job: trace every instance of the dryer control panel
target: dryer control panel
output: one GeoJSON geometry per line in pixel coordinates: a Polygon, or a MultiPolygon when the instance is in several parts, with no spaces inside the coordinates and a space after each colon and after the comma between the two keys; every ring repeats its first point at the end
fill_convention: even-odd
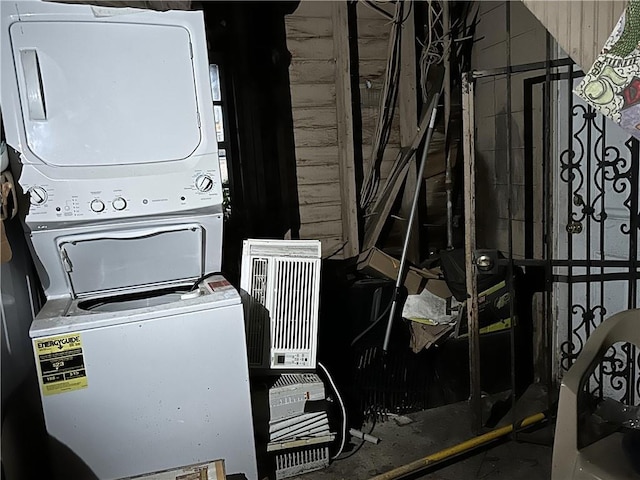
{"type": "Polygon", "coordinates": [[[213,168],[204,168],[204,165],[196,165],[194,169],[185,168],[181,171],[170,171],[127,176],[116,178],[101,178],[98,174],[92,178],[56,179],[44,174],[41,168],[25,165],[19,182],[28,201],[28,210],[26,221],[32,228],[41,229],[62,222],[88,222],[132,217],[158,215],[170,215],[171,213],[209,208],[217,212],[222,210],[222,193],[216,159],[213,168]]]}

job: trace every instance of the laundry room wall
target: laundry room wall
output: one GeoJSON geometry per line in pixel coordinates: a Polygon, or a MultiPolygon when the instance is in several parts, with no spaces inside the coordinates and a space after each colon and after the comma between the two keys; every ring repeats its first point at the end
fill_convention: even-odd
{"type": "Polygon", "coordinates": [[[287,47],[291,55],[290,78],[299,202],[300,206],[300,238],[317,239],[321,241],[324,256],[334,254],[337,258],[354,255],[358,248],[358,227],[355,185],[353,133],[347,17],[347,2],[324,2],[302,1],[293,14],[286,16],[287,47]]]}
{"type": "MultiPolygon", "coordinates": [[[[373,146],[380,101],[389,51],[390,19],[394,12],[391,4],[377,4],[383,13],[371,9],[358,2],[350,12],[346,2],[320,2],[303,0],[294,12],[286,17],[287,45],[292,57],[290,75],[301,226],[300,238],[319,238],[323,244],[323,254],[345,259],[358,253],[359,237],[362,219],[358,219],[358,194],[362,173],[366,172],[373,146]],[[357,55],[357,71],[353,66],[357,55]]],[[[391,134],[381,165],[380,184],[384,183],[400,148],[400,129],[399,112],[396,108],[391,134]]]]}
{"type": "MultiPolygon", "coordinates": [[[[507,174],[507,140],[506,136],[507,122],[511,121],[512,133],[512,171],[513,253],[516,258],[524,257],[524,198],[525,194],[524,173],[524,102],[523,79],[533,75],[529,72],[511,75],[511,119],[507,115],[506,76],[491,76],[477,79],[475,87],[475,125],[476,131],[477,197],[482,199],[477,208],[477,240],[479,248],[495,248],[508,252],[507,174]]],[[[472,70],[484,70],[505,67],[508,63],[506,27],[506,2],[478,1],[479,13],[472,56],[472,70]]],[[[546,30],[522,2],[510,2],[511,55],[510,60],[512,65],[541,62],[546,59],[546,30]]],[[[534,204],[541,205],[542,181],[541,167],[534,170],[534,204]]],[[[541,165],[541,130],[534,130],[534,165],[541,165]]],[[[534,124],[541,125],[541,102],[534,102],[534,124]]],[[[538,211],[538,216],[534,218],[536,238],[541,238],[541,218],[538,211]]]]}

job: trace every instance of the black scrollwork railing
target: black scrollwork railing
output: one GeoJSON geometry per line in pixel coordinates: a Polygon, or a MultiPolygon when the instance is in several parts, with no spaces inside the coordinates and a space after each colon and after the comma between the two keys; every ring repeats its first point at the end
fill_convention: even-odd
{"type": "MultiPolygon", "coordinates": [[[[640,168],[638,140],[617,141],[607,137],[615,127],[609,124],[589,106],[569,102],[569,143],[559,156],[559,180],[564,186],[558,190],[567,199],[557,199],[558,205],[568,204],[566,214],[569,261],[568,272],[567,318],[558,320],[566,322],[566,338],[559,338],[560,367],[567,371],[581,352],[588,337],[607,316],[621,309],[620,303],[613,302],[611,292],[626,285],[630,296],[627,308],[636,307],[638,276],[638,231],[640,224],[638,179],[640,168]],[[630,261],[623,280],[607,281],[604,274],[612,272],[602,267],[572,266],[570,261],[584,255],[584,260],[607,260],[613,242],[617,258],[630,261]],[[587,282],[573,283],[573,275],[587,276],[587,282]],[[599,277],[591,282],[588,277],[597,273],[599,277]]],[[[640,399],[640,356],[637,348],[630,344],[616,344],[610,348],[589,379],[587,386],[590,393],[599,397],[607,396],[632,405],[640,399]]],[[[615,271],[620,273],[624,268],[615,271]]]]}

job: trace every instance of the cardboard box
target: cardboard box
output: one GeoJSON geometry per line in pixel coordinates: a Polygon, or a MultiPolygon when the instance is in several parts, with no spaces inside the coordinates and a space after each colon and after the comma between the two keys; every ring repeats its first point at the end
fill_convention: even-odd
{"type": "Polygon", "coordinates": [[[443,275],[440,267],[436,267],[429,269],[416,269],[416,272],[422,276],[427,280],[425,288],[426,290],[439,297],[445,299],[452,297],[452,293],[443,277],[443,275]]]}
{"type": "MultiPolygon", "coordinates": [[[[357,270],[370,276],[386,278],[396,281],[400,265],[400,261],[388,255],[373,246],[359,255],[357,265],[357,270]]],[[[414,267],[410,267],[407,271],[404,286],[407,288],[408,294],[413,295],[420,293],[424,287],[427,280],[424,276],[418,273],[414,267]]]]}
{"type": "Polygon", "coordinates": [[[224,460],[216,460],[210,462],[191,465],[174,469],[166,470],[142,475],[133,477],[129,477],[119,480],[210,480],[226,480],[226,475],[225,471],[224,460]]]}

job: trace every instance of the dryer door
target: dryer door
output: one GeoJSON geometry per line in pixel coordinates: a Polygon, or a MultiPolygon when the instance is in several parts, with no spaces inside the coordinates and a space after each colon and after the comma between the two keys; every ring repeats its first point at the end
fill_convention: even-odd
{"type": "Polygon", "coordinates": [[[75,296],[92,293],[128,289],[135,289],[142,286],[185,283],[202,276],[204,268],[203,246],[204,236],[203,227],[197,223],[152,228],[108,231],[89,234],[72,235],[60,238],[58,242],[60,257],[68,277],[71,291],[75,296]]]}
{"type": "MultiPolygon", "coordinates": [[[[202,140],[199,105],[210,105],[210,92],[196,78],[191,31],[183,25],[135,23],[141,14],[130,14],[103,20],[93,18],[86,21],[29,21],[29,16],[10,25],[9,31],[22,118],[26,160],[54,166],[78,166],[123,165],[186,159],[196,150],[202,140]]],[[[206,45],[198,45],[199,50],[206,49],[206,45]]]]}

